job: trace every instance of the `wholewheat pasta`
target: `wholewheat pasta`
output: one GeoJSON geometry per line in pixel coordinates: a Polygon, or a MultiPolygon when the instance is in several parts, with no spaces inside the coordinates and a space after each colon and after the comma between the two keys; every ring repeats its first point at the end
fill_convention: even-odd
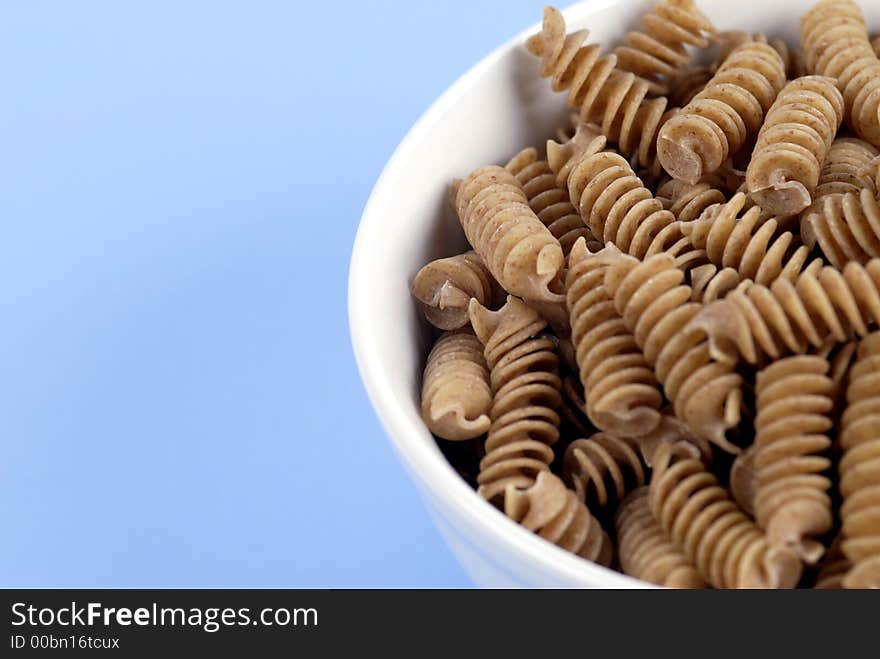
{"type": "Polygon", "coordinates": [[[462,328],[469,324],[468,307],[471,297],[476,299],[482,304],[492,307],[497,296],[498,285],[478,255],[471,250],[462,254],[433,261],[424,266],[416,275],[411,286],[411,294],[418,301],[427,320],[434,326],[443,330],[452,330],[462,328]]]}
{"type": "Polygon", "coordinates": [[[880,332],[876,332],[862,340],[858,350],[858,358],[851,371],[847,395],[847,406],[843,416],[840,443],[844,453],[839,466],[840,477],[842,532],[841,549],[852,566],[843,578],[845,588],[880,588],[880,435],[877,430],[880,425],[880,332]]]}
{"type": "Polygon", "coordinates": [[[771,544],[791,548],[808,563],[816,563],[826,550],[816,539],[831,529],[833,522],[831,500],[828,493],[832,484],[826,474],[832,464],[825,454],[832,445],[828,433],[832,426],[833,393],[834,383],[829,375],[830,365],[826,358],[812,355],[786,357],[764,368],[757,375],[756,390],[757,406],[754,462],[755,480],[754,510],[757,522],[764,529],[771,544]]]}
{"type": "Polygon", "coordinates": [[[642,19],[642,31],[630,31],[625,38],[625,43],[614,50],[618,68],[635,74],[648,83],[650,94],[665,95],[670,91],[670,80],[688,66],[693,58],[688,46],[698,49],[706,49],[710,43],[708,36],[715,33],[714,27],[707,17],[698,10],[693,0],[659,0],[642,19]]]}
{"type": "Polygon", "coordinates": [[[804,270],[816,271],[823,265],[821,259],[814,260],[807,266],[811,252],[790,231],[779,232],[776,220],[772,218],[761,223],[761,209],[755,206],[743,214],[747,198],[741,193],[734,196],[731,201],[717,207],[697,220],[683,224],[682,230],[696,248],[704,249],[710,262],[721,268],[734,268],[743,279],[749,279],[762,284],[769,284],[781,276],[792,281],[804,270]]]}
{"type": "Polygon", "coordinates": [[[851,0],[820,0],[801,20],[801,37],[807,69],[810,73],[834,78],[846,101],[847,121],[859,136],[875,145],[880,147],[880,61],[869,40],[864,16],[859,6],[851,0]]]}
{"type": "Polygon", "coordinates": [[[812,203],[812,195],[819,183],[822,166],[843,120],[844,98],[835,86],[834,79],[817,76],[805,76],[788,83],[782,90],[764,120],[747,171],[747,183],[750,194],[764,210],[777,215],[793,215],[801,212],[812,203]]]}
{"type": "Polygon", "coordinates": [[[645,468],[639,455],[637,440],[627,439],[600,432],[589,437],[576,440],[567,447],[564,458],[563,477],[575,492],[580,500],[588,503],[591,511],[607,507],[609,503],[618,502],[630,491],[645,484],[646,480],[645,468]]]}
{"type": "Polygon", "coordinates": [[[676,544],[697,567],[701,576],[715,588],[792,588],[798,583],[802,569],[801,560],[788,548],[771,546],[763,533],[735,504],[702,462],[690,451],[666,444],[658,448],[649,489],[649,503],[654,516],[676,544]]]}
{"type": "Polygon", "coordinates": [[[660,130],[657,141],[657,150],[660,162],[665,170],[675,178],[691,183],[697,183],[704,174],[716,171],[722,163],[741,149],[749,136],[757,133],[767,112],[785,83],[786,77],[783,60],[771,46],[756,42],[747,42],[733,51],[704,89],[680,112],[666,122],[660,130]]]}
{"type": "Polygon", "coordinates": [[[707,584],[695,566],[671,540],[653,514],[650,508],[647,487],[641,487],[630,493],[621,503],[617,511],[615,523],[621,569],[626,574],[662,586],[672,588],[705,588],[707,584]]]}
{"type": "Polygon", "coordinates": [[[802,18],[800,48],[749,26],[718,34],[695,0],[655,0],[636,28],[608,47],[589,42],[587,29],[569,32],[561,12],[547,7],[541,29],[525,43],[554,92],[566,92],[570,125],[528,126],[557,138],[546,142],[546,155],[527,145],[503,166],[479,166],[451,185],[450,200],[472,251],[433,261],[417,272],[409,289],[436,342],[425,360],[420,411],[442,454],[473,490],[522,528],[579,557],[660,586],[678,588],[880,588],[880,67],[861,9],[851,0],[821,0],[802,18]]]}
{"type": "Polygon", "coordinates": [[[509,293],[547,302],[560,302],[564,296],[551,288],[557,282],[564,264],[564,256],[560,244],[532,210],[520,183],[510,172],[501,167],[489,166],[477,170],[455,186],[455,204],[458,215],[468,240],[494,277],[509,293]]]}
{"type": "Polygon", "coordinates": [[[448,440],[462,440],[475,438],[486,433],[490,425],[489,412],[492,402],[492,393],[489,380],[489,371],[483,355],[482,344],[469,328],[464,330],[444,333],[438,340],[428,356],[423,378],[421,403],[422,417],[428,427],[435,435],[448,440]]]}
{"type": "Polygon", "coordinates": [[[485,444],[486,455],[480,463],[479,492],[486,500],[497,502],[509,486],[524,489],[532,486],[539,473],[547,471],[554,457],[552,447],[559,438],[560,379],[554,340],[540,335],[546,329],[546,322],[532,309],[514,296],[499,310],[492,313],[473,299],[470,306],[471,323],[484,348],[484,356],[489,367],[493,399],[489,414],[491,422],[485,444]]]}
{"type": "Polygon", "coordinates": [[[566,25],[561,13],[553,7],[548,7],[545,11],[542,31],[528,40],[526,46],[533,55],[542,58],[542,77],[552,78],[552,89],[557,92],[568,91],[568,105],[579,112],[583,121],[598,124],[608,139],[617,143],[623,152],[635,155],[642,166],[650,167],[656,164],[656,137],[661,125],[668,119],[668,100],[664,97],[648,98],[649,85],[634,74],[618,69],[616,55],[601,55],[601,47],[594,44],[583,45],[589,34],[585,29],[566,35],[566,25]]]}
{"type": "Polygon", "coordinates": [[[591,257],[584,242],[579,240],[570,255],[567,279],[567,303],[571,318],[572,335],[582,384],[584,388],[587,414],[594,425],[601,430],[638,435],[647,434],[659,424],[662,396],[651,368],[617,311],[610,296],[603,286],[607,264],[591,257]]]}

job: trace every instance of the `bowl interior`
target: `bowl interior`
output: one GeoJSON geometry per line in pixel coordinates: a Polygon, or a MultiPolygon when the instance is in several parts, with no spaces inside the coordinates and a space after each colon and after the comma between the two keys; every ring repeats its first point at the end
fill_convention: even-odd
{"type": "MultiPolygon", "coordinates": [[[[458,507],[488,529],[503,535],[513,551],[535,549],[535,539],[499,514],[477,497],[448,465],[419,416],[419,387],[430,334],[407,289],[416,271],[431,259],[459,253],[467,243],[447,201],[449,181],[485,164],[502,164],[522,148],[535,145],[540,151],[558,127],[568,126],[564,95],[551,93],[548,81],[539,78],[539,62],[522,47],[526,37],[539,29],[537,24],[486,58],[445,93],[420,120],[396,151],[376,185],[361,222],[351,264],[349,302],[352,338],[361,373],[371,400],[401,459],[429,496],[458,507]]],[[[813,5],[813,0],[739,0],[732,6],[729,0],[698,0],[698,5],[720,29],[745,29],[782,37],[797,45],[799,17],[813,5]]],[[[641,15],[652,6],[652,0],[589,0],[564,11],[569,29],[589,28],[590,41],[612,46],[629,30],[638,26],[641,15]]],[[[568,556],[548,544],[541,555],[559,569],[605,585],[623,585],[620,575],[568,556]]],[[[871,25],[880,30],[880,3],[861,2],[871,25]]]]}

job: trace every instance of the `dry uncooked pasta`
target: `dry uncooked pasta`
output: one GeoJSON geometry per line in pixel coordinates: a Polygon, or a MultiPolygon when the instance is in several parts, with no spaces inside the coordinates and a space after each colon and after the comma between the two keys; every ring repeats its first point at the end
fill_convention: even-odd
{"type": "Polygon", "coordinates": [[[793,588],[797,583],[802,572],[801,560],[788,548],[771,546],[762,532],[728,497],[727,493],[691,450],[682,450],[679,445],[665,445],[659,447],[654,462],[649,492],[650,507],[663,528],[696,566],[704,579],[716,588],[793,588]]]}
{"type": "Polygon", "coordinates": [[[791,232],[779,232],[776,220],[770,219],[762,223],[760,208],[754,207],[742,214],[746,201],[746,196],[740,193],[734,196],[731,201],[710,211],[697,220],[683,225],[682,230],[690,239],[694,247],[704,250],[710,262],[721,268],[734,268],[741,277],[768,285],[781,276],[793,280],[805,269],[815,271],[822,266],[821,260],[814,260],[807,269],[806,265],[811,253],[791,232]]]}
{"type": "Polygon", "coordinates": [[[846,101],[848,123],[862,138],[880,147],[880,62],[870,43],[864,16],[859,6],[851,0],[820,0],[801,21],[801,38],[807,70],[813,74],[834,78],[846,101]]]}
{"type": "Polygon", "coordinates": [[[485,444],[486,456],[481,462],[478,480],[480,494],[489,501],[497,502],[509,486],[521,489],[531,487],[540,472],[547,471],[554,457],[552,446],[558,440],[560,418],[557,411],[561,404],[558,362],[553,339],[541,335],[547,323],[532,309],[515,297],[511,297],[499,311],[491,312],[473,299],[470,309],[471,324],[484,347],[484,355],[491,372],[491,388],[493,399],[489,414],[491,422],[485,444]]]}
{"type": "Polygon", "coordinates": [[[788,83],[782,90],[764,120],[747,171],[747,185],[753,198],[764,210],[777,215],[791,215],[799,213],[811,204],[813,194],[819,182],[822,165],[843,120],[844,99],[835,86],[835,80],[818,76],[806,76],[788,83]]]}
{"type": "Polygon", "coordinates": [[[447,440],[464,440],[481,436],[489,430],[490,420],[488,415],[492,402],[488,368],[483,355],[482,344],[469,328],[465,330],[444,333],[436,342],[427,359],[423,380],[421,403],[423,420],[434,434],[447,440]]]}
{"type": "Polygon", "coordinates": [[[852,566],[843,579],[844,586],[850,588],[880,588],[880,432],[880,332],[875,332],[862,341],[858,350],[858,358],[851,371],[847,395],[847,407],[843,416],[840,443],[844,453],[839,465],[841,494],[843,498],[841,513],[843,532],[841,548],[852,566]]]}
{"type": "Polygon", "coordinates": [[[616,515],[616,525],[618,549],[621,568],[625,574],[662,586],[673,588],[705,588],[707,584],[695,566],[671,540],[654,516],[650,508],[647,487],[642,487],[633,491],[621,502],[616,515]]]}
{"type": "Polygon", "coordinates": [[[557,92],[568,91],[568,106],[581,113],[582,120],[598,124],[608,139],[617,143],[623,152],[636,155],[641,166],[650,167],[656,162],[656,137],[660,127],[667,118],[668,100],[664,97],[648,98],[649,85],[633,74],[618,69],[616,55],[601,55],[601,47],[595,44],[583,45],[588,36],[588,31],[582,29],[567,36],[565,20],[557,9],[549,6],[545,11],[542,31],[528,40],[526,47],[534,55],[543,59],[542,77],[552,78],[552,89],[557,92]]]}
{"type": "Polygon", "coordinates": [[[853,0],[820,0],[801,23],[802,47],[747,29],[717,34],[694,0],[658,0],[621,42],[606,47],[588,43],[586,29],[568,33],[561,12],[546,8],[542,29],[525,44],[556,92],[568,92],[572,127],[546,126],[546,159],[527,147],[503,166],[483,166],[452,185],[451,200],[472,251],[428,263],[410,286],[435,338],[422,379],[421,414],[443,453],[470,486],[513,521],[566,551],[657,585],[688,588],[880,588],[880,148],[880,60],[871,47],[863,14],[853,0]],[[714,64],[697,50],[717,49],[714,64]]]}
{"type": "Polygon", "coordinates": [[[738,152],[745,144],[748,137],[757,133],[767,112],[786,81],[784,63],[778,53],[769,45],[756,42],[747,42],[733,51],[704,89],[679,113],[664,124],[659,133],[657,147],[659,159],[664,169],[675,178],[694,184],[705,174],[714,172],[731,156],[738,152]]]}
{"type": "Polygon", "coordinates": [[[825,474],[832,465],[825,455],[832,443],[827,434],[833,425],[830,416],[834,403],[832,398],[834,384],[828,374],[831,365],[824,357],[804,355],[780,359],[758,373],[756,387],[757,408],[753,462],[755,478],[754,510],[757,522],[764,529],[771,544],[793,548],[807,563],[816,563],[825,551],[824,545],[814,539],[830,530],[833,523],[830,496],[831,482],[825,474]]]}
{"type": "Polygon", "coordinates": [[[682,283],[684,275],[669,254],[658,254],[642,261],[623,254],[610,245],[594,257],[611,261],[604,283],[627,327],[634,335],[648,362],[653,365],[655,374],[673,404],[676,414],[697,434],[729,452],[739,452],[727,439],[724,434],[739,423],[742,398],[742,379],[729,364],[713,361],[703,329],[689,330],[689,323],[700,311],[702,304],[691,302],[692,290],[682,283]]]}
{"type": "Polygon", "coordinates": [[[693,0],[660,0],[642,19],[642,32],[630,31],[625,38],[625,44],[614,49],[619,69],[632,72],[648,83],[650,94],[664,95],[669,92],[669,81],[690,64],[692,55],[687,46],[702,49],[707,48],[711,42],[707,36],[716,32],[710,20],[698,10],[693,0]]]}
{"type": "Polygon", "coordinates": [[[573,489],[580,500],[588,503],[593,510],[604,508],[611,502],[619,502],[629,491],[646,483],[645,471],[635,440],[630,440],[599,432],[590,437],[576,440],[566,450],[563,469],[563,478],[573,489]]]}
{"type": "Polygon", "coordinates": [[[515,156],[505,167],[514,174],[522,186],[531,207],[539,219],[559,242],[566,257],[570,251],[577,238],[583,237],[589,242],[594,240],[592,235],[571,203],[566,188],[557,186],[556,178],[547,161],[538,159],[537,151],[533,148],[527,148],[515,156]]]}
{"type": "Polygon", "coordinates": [[[495,278],[509,293],[547,302],[560,302],[563,294],[550,289],[557,281],[564,264],[564,256],[560,244],[533,212],[518,180],[503,167],[489,166],[475,171],[454,187],[456,209],[467,238],[495,278]]]}
{"type": "Polygon", "coordinates": [[[857,138],[838,138],[832,145],[823,164],[819,184],[813,196],[813,204],[801,214],[800,231],[803,242],[811,248],[817,243],[831,263],[839,268],[847,262],[844,244],[848,246],[852,242],[845,234],[849,231],[841,223],[843,219],[841,204],[844,195],[849,193],[858,194],[865,188],[876,194],[877,188],[871,174],[872,164],[880,153],[874,146],[857,138]]]}
{"type": "Polygon", "coordinates": [[[579,556],[603,565],[610,564],[613,553],[611,542],[606,532],[571,490],[567,489],[558,476],[543,470],[531,486],[524,490],[511,486],[507,488],[504,501],[506,515],[543,538],[579,556]]]}
{"type": "Polygon", "coordinates": [[[493,277],[475,252],[469,251],[460,255],[436,260],[425,265],[416,275],[411,286],[411,293],[419,302],[426,318],[434,326],[442,330],[453,330],[469,325],[468,306],[471,298],[475,298],[486,306],[494,306],[497,287],[493,277]]]}
{"type": "Polygon", "coordinates": [[[626,327],[603,283],[607,264],[591,257],[583,241],[579,241],[572,250],[567,277],[567,302],[571,317],[572,336],[586,401],[586,412],[595,427],[608,432],[642,435],[654,429],[660,421],[661,394],[652,370],[630,332],[626,327]]]}

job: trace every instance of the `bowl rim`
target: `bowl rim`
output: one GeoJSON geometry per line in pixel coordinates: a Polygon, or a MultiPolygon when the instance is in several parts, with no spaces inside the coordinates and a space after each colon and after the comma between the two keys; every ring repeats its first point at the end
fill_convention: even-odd
{"type": "MultiPolygon", "coordinates": [[[[513,521],[479,496],[460,476],[439,452],[431,449],[418,434],[426,429],[411,423],[398,410],[400,405],[383,373],[377,347],[370,335],[368,317],[370,313],[368,295],[370,276],[367,254],[369,247],[378,243],[379,203],[391,172],[408,159],[415,143],[428,133],[459,96],[476,85],[483,74],[514,48],[521,47],[527,38],[541,29],[540,20],[502,44],[456,80],[422,115],[408,132],[390,157],[372,190],[361,217],[353,247],[349,268],[348,307],[350,336],[360,376],[380,424],[412,478],[419,478],[432,496],[442,499],[499,545],[505,547],[521,561],[535,564],[573,587],[632,588],[657,588],[654,585],[573,555],[534,534],[513,521]]],[[[561,10],[568,21],[575,12],[578,20],[616,5],[635,0],[584,0],[561,10]]]]}

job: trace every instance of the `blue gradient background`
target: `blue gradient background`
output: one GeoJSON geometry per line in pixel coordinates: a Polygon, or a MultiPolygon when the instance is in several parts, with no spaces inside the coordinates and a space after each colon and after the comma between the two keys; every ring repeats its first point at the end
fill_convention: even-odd
{"type": "Polygon", "coordinates": [[[346,282],[350,251],[363,205],[386,160],[413,122],[467,68],[512,35],[541,18],[538,0],[278,2],[30,2],[0,8],[0,223],[0,442],[0,586],[466,586],[470,583],[438,536],[384,437],[359,382],[348,337],[346,282]]]}

